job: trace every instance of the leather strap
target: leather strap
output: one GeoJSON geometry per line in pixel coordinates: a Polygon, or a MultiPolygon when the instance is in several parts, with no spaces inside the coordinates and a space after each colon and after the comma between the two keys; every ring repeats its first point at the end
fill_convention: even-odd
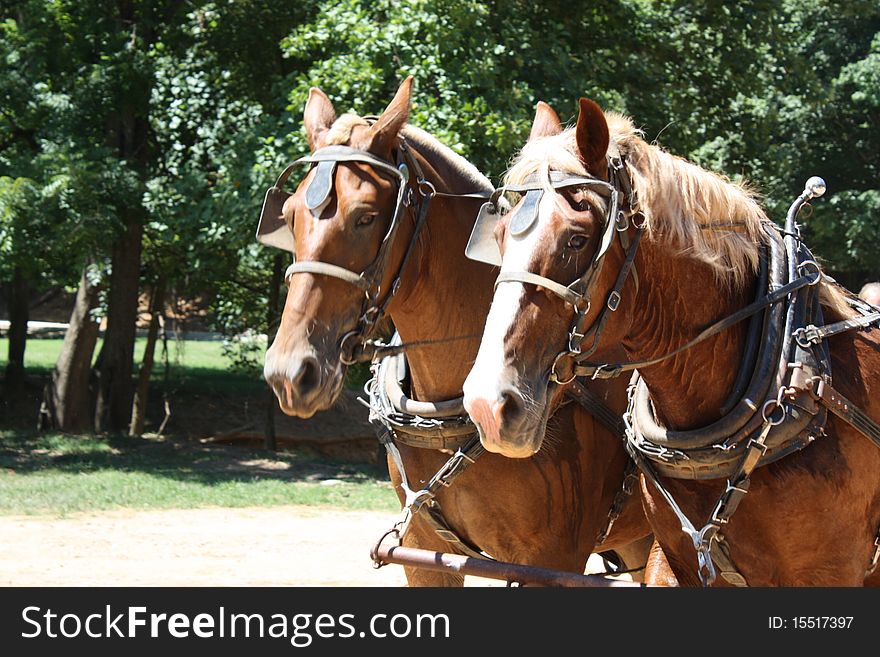
{"type": "Polygon", "coordinates": [[[880,321],[880,312],[872,312],[857,318],[844,320],[833,324],[817,327],[812,324],[799,329],[795,332],[795,339],[802,347],[806,348],[813,344],[818,344],[829,337],[854,329],[862,329],[870,327],[880,321]]]}
{"type": "Polygon", "coordinates": [[[577,186],[588,187],[605,197],[610,197],[617,193],[614,187],[606,181],[590,176],[564,171],[550,170],[546,176],[540,172],[536,172],[527,177],[522,183],[506,185],[500,191],[519,193],[540,189],[546,185],[554,189],[577,186]]]}
{"type": "Polygon", "coordinates": [[[825,406],[833,413],[851,425],[873,442],[876,446],[880,447],[880,425],[864,413],[860,408],[831,386],[827,378],[823,377],[817,380],[815,389],[811,392],[814,398],[825,406]]]}
{"type": "Polygon", "coordinates": [[[602,379],[613,378],[624,372],[647,367],[664,361],[729,328],[771,305],[783,300],[791,293],[807,286],[816,284],[819,280],[814,276],[802,276],[783,286],[704,329],[696,337],[677,348],[661,356],[646,360],[604,364],[596,363],[581,363],[575,368],[577,375],[602,379]]]}
{"type": "Polygon", "coordinates": [[[582,296],[571,289],[543,276],[525,271],[502,271],[496,280],[495,287],[502,283],[511,282],[528,283],[547,288],[575,307],[577,309],[584,300],[582,296]]]}
{"type": "Polygon", "coordinates": [[[578,403],[614,435],[620,437],[625,437],[626,431],[626,426],[620,414],[615,412],[600,398],[580,381],[575,379],[566,389],[565,394],[578,403]]]}
{"type": "Polygon", "coordinates": [[[292,264],[288,267],[285,273],[284,279],[287,280],[295,273],[309,273],[326,275],[343,280],[365,291],[369,289],[369,283],[363,276],[352,271],[333,264],[320,261],[299,261],[292,264]]]}
{"type": "Polygon", "coordinates": [[[366,151],[342,145],[332,145],[320,149],[309,155],[298,159],[288,166],[279,178],[276,187],[281,187],[289,175],[292,168],[297,165],[303,163],[336,162],[362,162],[368,164],[373,168],[386,174],[395,179],[401,179],[406,178],[398,168],[366,151]]]}

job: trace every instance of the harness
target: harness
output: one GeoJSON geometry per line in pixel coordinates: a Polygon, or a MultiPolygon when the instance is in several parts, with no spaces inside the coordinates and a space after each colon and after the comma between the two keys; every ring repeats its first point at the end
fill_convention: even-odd
{"type": "MultiPolygon", "coordinates": [[[[652,482],[676,514],[698,553],[698,575],[704,586],[712,585],[718,573],[732,585],[747,586],[746,580],[735,567],[721,529],[727,524],[749,487],[753,470],[799,450],[823,434],[828,410],[842,418],[880,447],[880,426],[833,388],[827,338],[847,330],[868,329],[880,322],[878,309],[855,300],[849,302],[862,316],[824,326],[818,291],[823,274],[802,240],[796,218],[803,204],[825,192],[824,181],[814,177],[788,211],[784,230],[766,221],[767,246],[763,246],[756,301],[704,329],[698,336],[665,355],[648,360],[613,363],[589,363],[609,316],[618,309],[627,276],[634,272],[634,258],[644,231],[644,220],[624,160],[614,152],[608,159],[608,181],[551,170],[548,182],[553,189],[577,185],[589,188],[610,199],[599,249],[582,275],[567,286],[529,271],[502,272],[495,283],[515,282],[545,287],[572,306],[574,315],[566,349],[554,357],[548,381],[565,386],[577,377],[608,378],[661,362],[751,317],[741,368],[730,396],[722,409],[722,418],[705,428],[676,432],[661,426],[654,414],[647,386],[636,372],[630,384],[628,409],[624,417],[627,450],[647,479],[652,482]],[[708,522],[699,529],[689,520],[658,477],[728,480],[708,522]],[[591,305],[591,288],[602,267],[616,229],[625,258],[597,320],[587,329],[585,320],[591,305]],[[569,375],[560,373],[559,366],[569,362],[569,375]],[[630,224],[637,230],[631,240],[628,236],[630,224]],[[591,336],[592,344],[585,348],[584,341],[591,336]]],[[[527,192],[510,224],[510,232],[517,236],[533,227],[543,186],[535,174],[523,184],[508,189],[527,192]]],[[[880,560],[880,532],[866,573],[872,573],[880,560]]]]}
{"type": "MultiPolygon", "coordinates": [[[[627,448],[644,474],[670,506],[693,543],[698,559],[698,576],[705,586],[711,585],[718,575],[734,586],[748,586],[745,578],[737,569],[722,531],[749,490],[751,474],[756,468],[778,460],[805,447],[824,434],[828,411],[836,413],[880,447],[880,426],[832,388],[830,356],[826,338],[847,330],[872,328],[880,319],[880,312],[853,298],[849,302],[862,316],[823,327],[818,285],[823,276],[808,248],[803,244],[796,218],[803,204],[824,192],[824,185],[809,185],[789,210],[784,230],[768,222],[764,227],[768,240],[762,253],[756,301],[729,317],[717,322],[683,347],[687,348],[751,315],[740,369],[720,419],[708,426],[686,431],[673,431],[662,426],[656,418],[647,387],[637,373],[631,382],[628,409],[624,419],[627,425],[627,448]],[[727,483],[706,523],[699,528],[685,515],[658,476],[698,480],[726,478],[727,483]]],[[[874,571],[880,558],[880,533],[866,573],[874,571]]],[[[643,363],[618,364],[604,371],[626,371],[643,363]]],[[[657,362],[683,350],[679,349],[650,363],[657,362]]]]}
{"type": "MultiPolygon", "coordinates": [[[[325,147],[288,165],[266,194],[256,239],[263,244],[294,252],[293,237],[282,215],[283,204],[292,195],[283,189],[293,169],[305,164],[313,165],[316,174],[306,190],[305,205],[317,217],[331,201],[336,168],[340,162],[361,162],[396,182],[398,190],[394,213],[375,259],[360,274],[329,262],[303,261],[291,263],[285,274],[285,280],[298,273],[321,274],[342,280],[362,290],[365,294],[357,327],[345,335],[340,342],[340,360],[345,364],[373,360],[373,378],[365,385],[371,421],[376,425],[379,438],[400,473],[405,499],[401,517],[376,545],[372,554],[377,567],[383,565],[376,555],[379,544],[391,533],[401,540],[416,513],[424,509],[423,517],[436,534],[463,553],[473,557],[492,559],[478,547],[461,538],[446,520],[436,499],[436,492],[447,486],[484,452],[475,427],[463,408],[463,398],[437,402],[420,402],[409,398],[402,390],[407,374],[404,352],[422,343],[402,344],[397,333],[387,345],[374,339],[378,325],[395,293],[427,218],[430,202],[436,196],[455,198],[491,198],[489,193],[451,194],[437,191],[425,177],[402,137],[395,154],[396,166],[362,150],[339,145],[325,147]],[[453,455],[421,490],[412,491],[396,442],[413,447],[454,451],[453,455]],[[389,293],[381,300],[380,285],[387,267],[391,248],[407,207],[414,208],[414,231],[389,293]],[[410,170],[416,174],[415,185],[410,185],[410,170]]],[[[594,394],[582,386],[573,390],[571,397],[620,436],[624,429],[620,419],[594,394]]],[[[600,533],[597,544],[603,543],[633,488],[632,476],[629,471],[609,511],[607,524],[600,533]]],[[[481,208],[481,214],[496,203],[494,199],[481,208]]]]}
{"type": "MultiPolygon", "coordinates": [[[[406,361],[402,352],[373,362],[373,376],[365,385],[371,422],[376,426],[379,439],[398,469],[405,500],[400,516],[390,529],[381,536],[371,552],[376,568],[386,564],[378,557],[379,546],[391,535],[400,543],[416,514],[422,512],[422,518],[437,535],[461,553],[476,558],[494,560],[487,552],[460,536],[445,518],[436,496],[439,491],[446,488],[485,452],[479,439],[478,430],[464,409],[463,397],[437,402],[422,402],[411,399],[402,389],[408,376],[406,361]],[[413,447],[453,451],[452,455],[421,489],[414,490],[408,480],[397,442],[413,447]]],[[[620,436],[624,436],[625,426],[620,417],[610,410],[599,397],[578,382],[567,391],[567,398],[581,405],[608,429],[620,436]]],[[[623,482],[610,507],[605,524],[597,536],[596,547],[604,542],[634,488],[634,466],[627,469],[623,482]]],[[[388,346],[401,345],[400,337],[396,333],[388,346]]]]}

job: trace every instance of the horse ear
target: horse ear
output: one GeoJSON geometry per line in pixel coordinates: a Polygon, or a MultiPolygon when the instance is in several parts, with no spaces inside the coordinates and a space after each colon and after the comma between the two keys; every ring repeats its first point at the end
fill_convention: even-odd
{"type": "Polygon", "coordinates": [[[400,131],[408,120],[410,108],[413,76],[408,76],[401,84],[395,96],[372,127],[371,134],[370,150],[377,153],[384,153],[390,150],[400,131]]]}
{"type": "Polygon", "coordinates": [[[336,119],[336,113],[330,100],[318,87],[311,87],[304,111],[304,123],[310,148],[313,152],[320,147],[326,134],[336,119]]]}
{"type": "Polygon", "coordinates": [[[550,105],[540,100],[537,105],[536,112],[528,139],[529,142],[539,138],[557,135],[561,133],[563,129],[562,124],[557,114],[550,105]]]}
{"type": "Polygon", "coordinates": [[[610,139],[608,126],[603,112],[597,103],[589,99],[579,98],[579,112],[576,129],[576,139],[580,157],[589,173],[599,176],[604,176],[607,170],[606,159],[610,139]]]}

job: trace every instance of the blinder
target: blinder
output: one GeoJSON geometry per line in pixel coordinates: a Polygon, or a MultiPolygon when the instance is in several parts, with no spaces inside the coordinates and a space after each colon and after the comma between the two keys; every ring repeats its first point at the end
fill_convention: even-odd
{"type": "Polygon", "coordinates": [[[339,162],[362,162],[395,179],[398,185],[398,192],[394,215],[382,243],[387,241],[395,231],[407,199],[409,171],[405,162],[396,167],[366,151],[339,145],[333,145],[318,150],[293,162],[281,174],[273,187],[267,190],[256,235],[257,241],[262,244],[294,252],[294,239],[282,215],[283,205],[291,195],[283,189],[294,167],[305,164],[315,164],[315,175],[306,190],[305,201],[313,216],[320,216],[321,211],[329,204],[333,191],[336,168],[339,162]]]}
{"type": "Polygon", "coordinates": [[[465,250],[466,257],[472,260],[496,266],[500,266],[502,262],[501,254],[494,236],[494,231],[498,221],[503,215],[495,202],[490,201],[483,204],[480,209],[465,250]]]}
{"type": "Polygon", "coordinates": [[[333,190],[333,186],[336,168],[336,161],[320,161],[314,169],[315,176],[309,185],[306,191],[305,201],[307,207],[315,218],[319,218],[323,209],[330,203],[330,196],[333,190]]]}
{"type": "Polygon", "coordinates": [[[506,214],[513,203],[508,200],[509,196],[515,194],[524,196],[509,224],[509,229],[512,235],[517,236],[525,235],[536,225],[541,201],[547,188],[555,190],[571,187],[587,187],[602,196],[610,199],[606,220],[601,252],[603,254],[610,244],[613,233],[608,224],[614,224],[611,218],[616,217],[619,193],[609,184],[602,180],[581,174],[551,170],[543,181],[540,173],[531,174],[523,183],[508,185],[497,189],[491,200],[482,206],[474,225],[465,253],[469,259],[498,266],[502,264],[501,254],[495,238],[495,229],[499,220],[506,214]]]}
{"type": "Polygon", "coordinates": [[[275,184],[267,190],[262,207],[259,224],[256,233],[256,240],[262,244],[288,251],[294,252],[294,241],[292,232],[290,231],[282,214],[284,204],[291,195],[282,189],[295,165],[291,163],[281,174],[275,184]]]}

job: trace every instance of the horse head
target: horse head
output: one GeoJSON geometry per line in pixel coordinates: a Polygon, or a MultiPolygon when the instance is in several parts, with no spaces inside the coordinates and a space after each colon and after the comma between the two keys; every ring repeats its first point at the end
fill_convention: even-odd
{"type": "Polygon", "coordinates": [[[375,328],[379,308],[387,299],[413,229],[411,223],[399,221],[411,197],[405,164],[399,160],[398,135],[408,118],[412,78],[404,80],[392,101],[379,117],[371,121],[349,113],[338,118],[328,97],[315,87],[311,89],[303,117],[312,155],[302,159],[312,166],[293,194],[283,203],[281,230],[288,230],[296,262],[287,270],[288,291],[278,332],[265,358],[264,377],[272,387],[285,414],[306,418],[332,405],[339,396],[352,355],[375,328]]]}
{"type": "MultiPolygon", "coordinates": [[[[464,386],[465,407],[479,427],[485,448],[509,457],[528,457],[541,447],[547,420],[566,383],[573,379],[573,359],[563,357],[589,345],[583,336],[599,317],[625,257],[624,250],[616,246],[617,192],[609,182],[609,130],[603,111],[592,101],[582,98],[576,128],[564,129],[556,113],[545,103],[539,103],[529,139],[505,179],[505,192],[511,209],[499,217],[494,236],[501,254],[501,270],[477,358],[464,386]]],[[[606,345],[621,340],[627,310],[616,307],[603,327],[601,342],[606,345]]]]}

